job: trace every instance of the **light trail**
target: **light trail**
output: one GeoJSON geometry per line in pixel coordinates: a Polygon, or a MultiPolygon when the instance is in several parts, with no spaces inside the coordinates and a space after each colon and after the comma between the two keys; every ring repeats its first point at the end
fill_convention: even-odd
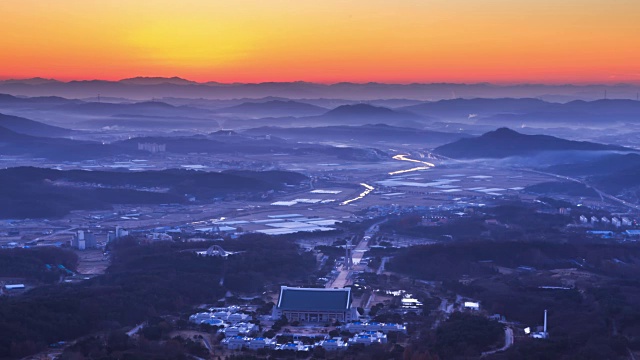
{"type": "Polygon", "coordinates": [[[396,175],[410,172],[422,170],[427,170],[431,168],[432,167],[426,166],[420,166],[422,167],[417,167],[409,169],[394,171],[395,172],[390,172],[387,174],[392,175],[396,175]]]}
{"type": "Polygon", "coordinates": [[[392,175],[396,175],[410,172],[423,170],[427,170],[430,168],[435,167],[435,164],[432,163],[419,160],[408,158],[406,154],[399,154],[401,155],[396,155],[392,157],[395,160],[412,162],[422,164],[427,166],[422,166],[416,167],[409,169],[401,170],[390,172],[387,174],[392,175]]]}
{"type": "Polygon", "coordinates": [[[339,205],[347,205],[352,202],[359,200],[363,198],[373,191],[375,188],[365,183],[364,183],[359,184],[365,188],[365,190],[357,197],[343,202],[339,205]]]}

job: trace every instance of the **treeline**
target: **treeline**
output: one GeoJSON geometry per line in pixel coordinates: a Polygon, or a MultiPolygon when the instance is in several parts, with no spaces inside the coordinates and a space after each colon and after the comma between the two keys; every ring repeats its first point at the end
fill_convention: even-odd
{"type": "Polygon", "coordinates": [[[539,239],[553,240],[562,237],[566,237],[561,230],[573,220],[568,216],[551,213],[558,210],[551,204],[538,203],[534,205],[523,203],[519,201],[506,201],[498,206],[472,209],[473,211],[462,217],[454,216],[444,219],[434,219],[435,223],[430,225],[422,225],[422,217],[415,215],[406,215],[392,219],[381,225],[381,230],[390,233],[394,232],[402,235],[439,240],[473,240],[481,238],[489,238],[497,240],[524,239],[530,240],[539,239]]]}
{"type": "Polygon", "coordinates": [[[599,196],[597,192],[592,188],[590,188],[581,183],[573,182],[553,182],[545,182],[527,186],[524,190],[530,193],[545,195],[546,194],[559,194],[572,196],[595,197],[599,196]]]}
{"type": "Polygon", "coordinates": [[[204,244],[185,244],[166,242],[149,245],[138,245],[134,238],[122,238],[110,247],[113,255],[113,262],[107,273],[76,285],[41,286],[18,297],[0,298],[0,358],[18,358],[32,354],[53,343],[63,340],[70,340],[100,331],[111,331],[143,322],[151,317],[190,310],[194,305],[214,302],[224,296],[228,290],[242,293],[259,292],[265,285],[283,282],[294,283],[306,280],[315,271],[315,260],[311,254],[301,252],[293,242],[259,235],[251,235],[235,241],[221,244],[226,250],[239,252],[226,258],[199,256],[192,249],[204,244]]]}
{"type": "Polygon", "coordinates": [[[387,265],[390,270],[404,273],[420,279],[433,280],[457,279],[463,275],[493,273],[493,265],[515,268],[525,266],[541,269],[548,269],[581,267],[601,274],[631,278],[640,275],[640,245],[634,244],[555,243],[514,241],[510,242],[474,241],[411,247],[400,251],[387,265]]]}
{"type": "Polygon", "coordinates": [[[29,167],[19,167],[0,170],[0,195],[4,206],[0,207],[0,218],[29,218],[62,217],[72,210],[109,209],[114,204],[147,204],[180,203],[185,202],[185,194],[193,195],[201,199],[207,199],[226,194],[242,192],[256,192],[283,188],[285,184],[297,184],[306,179],[304,175],[298,173],[281,171],[224,173],[181,170],[147,171],[139,172],[119,172],[70,170],[66,171],[29,167]],[[166,192],[145,191],[141,188],[151,188],[166,189],[166,192]],[[68,185],[63,186],[58,182],[64,182],[68,185]]]}
{"type": "Polygon", "coordinates": [[[499,314],[533,328],[542,325],[544,310],[548,310],[550,339],[545,341],[518,341],[507,353],[494,355],[491,359],[616,359],[628,355],[626,348],[640,349],[640,311],[636,308],[640,297],[640,283],[637,279],[640,275],[640,244],[601,244],[581,243],[557,244],[545,242],[492,242],[486,241],[427,246],[420,246],[402,251],[387,264],[389,269],[407,274],[415,278],[443,280],[443,287],[453,293],[479,300],[483,309],[491,314],[499,314]],[[541,269],[576,268],[574,276],[568,273],[560,278],[549,273],[525,269],[509,272],[500,273],[494,269],[496,265],[511,268],[526,266],[541,269]],[[576,287],[567,289],[544,289],[539,286],[569,286],[562,279],[576,282],[576,287]],[[468,275],[471,282],[464,284],[458,281],[464,275],[468,275]]]}
{"type": "Polygon", "coordinates": [[[57,265],[62,265],[68,269],[74,271],[78,262],[78,257],[74,252],[54,247],[37,247],[28,249],[19,248],[13,249],[4,249],[0,250],[0,277],[13,277],[24,278],[49,283],[53,282],[59,279],[60,273],[58,272],[57,265]],[[48,270],[47,265],[48,263],[52,268],[48,270]]]}

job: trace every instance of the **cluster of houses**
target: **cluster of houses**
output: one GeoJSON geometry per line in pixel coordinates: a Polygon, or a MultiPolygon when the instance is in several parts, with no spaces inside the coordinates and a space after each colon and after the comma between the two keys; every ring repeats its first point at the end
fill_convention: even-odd
{"type": "Polygon", "coordinates": [[[227,337],[244,336],[252,335],[258,331],[258,327],[254,324],[248,321],[251,320],[251,316],[247,314],[239,312],[240,308],[233,306],[232,307],[222,308],[212,308],[207,312],[203,312],[191,315],[189,319],[192,322],[196,324],[206,324],[222,328],[220,331],[226,334],[227,337]]]}
{"type": "Polygon", "coordinates": [[[387,333],[392,332],[399,332],[406,333],[406,327],[401,324],[353,321],[358,318],[357,311],[351,306],[352,298],[351,289],[301,288],[282,286],[279,299],[273,310],[272,319],[280,319],[284,317],[291,322],[297,321],[309,324],[317,323],[322,324],[334,321],[347,322],[338,329],[355,335],[349,338],[327,336],[312,344],[306,344],[300,341],[292,341],[279,344],[275,338],[257,337],[250,337],[259,330],[254,324],[248,323],[248,315],[240,313],[237,308],[213,308],[209,311],[192,315],[189,320],[200,325],[204,323],[225,327],[221,331],[225,333],[225,337],[220,343],[230,350],[239,350],[243,349],[258,350],[262,349],[273,350],[286,350],[298,352],[309,351],[318,346],[328,351],[341,350],[353,345],[363,345],[382,344],[387,343],[387,333]]]}
{"type": "Polygon", "coordinates": [[[300,341],[293,341],[282,344],[278,344],[276,338],[271,339],[260,337],[255,338],[243,336],[235,336],[227,337],[220,342],[230,350],[240,350],[244,349],[257,350],[263,349],[274,350],[287,350],[299,352],[309,351],[316,347],[320,347],[328,351],[334,351],[343,350],[353,345],[360,344],[366,346],[374,344],[383,344],[387,343],[387,334],[380,331],[361,331],[346,341],[341,337],[336,337],[332,338],[328,336],[322,340],[312,344],[305,344],[300,341]]]}
{"type": "Polygon", "coordinates": [[[580,223],[584,225],[588,225],[595,226],[599,225],[606,226],[612,226],[618,228],[624,226],[633,226],[633,221],[627,217],[623,217],[619,218],[614,216],[610,218],[603,216],[599,218],[595,216],[588,217],[582,214],[579,218],[580,223]]]}

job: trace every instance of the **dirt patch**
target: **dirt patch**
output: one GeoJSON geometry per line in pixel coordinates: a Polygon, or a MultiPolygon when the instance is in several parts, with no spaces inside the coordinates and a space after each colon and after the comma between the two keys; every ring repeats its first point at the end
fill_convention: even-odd
{"type": "Polygon", "coordinates": [[[97,275],[104,274],[110,263],[108,256],[105,256],[102,250],[86,250],[82,251],[78,251],[76,252],[79,257],[79,262],[77,268],[77,272],[82,275],[97,275]]]}

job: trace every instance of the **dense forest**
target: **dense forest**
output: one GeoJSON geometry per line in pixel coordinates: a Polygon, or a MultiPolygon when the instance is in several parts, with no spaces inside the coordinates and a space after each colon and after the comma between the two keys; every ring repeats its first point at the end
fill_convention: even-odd
{"type": "Polygon", "coordinates": [[[61,171],[50,169],[27,167],[19,167],[0,170],[0,196],[4,202],[0,210],[0,218],[29,218],[62,217],[72,210],[109,209],[114,204],[148,204],[181,203],[186,202],[185,194],[195,196],[199,199],[210,199],[214,197],[232,193],[251,193],[272,190],[283,189],[285,184],[298,184],[307,178],[299,173],[280,171],[252,172],[207,172],[180,170],[129,172],[84,171],[80,170],[61,171]]]}
{"type": "Polygon", "coordinates": [[[393,233],[420,238],[426,238],[436,240],[475,240],[485,238],[490,238],[496,240],[539,240],[554,241],[568,236],[562,231],[566,225],[572,222],[572,217],[557,214],[557,209],[562,203],[543,197],[536,205],[526,204],[519,201],[504,201],[497,206],[474,209],[464,216],[454,216],[444,219],[434,219],[438,226],[425,225],[421,216],[412,214],[393,218],[380,226],[382,232],[393,233]]]}
{"type": "Polygon", "coordinates": [[[520,242],[477,241],[473,242],[459,242],[446,245],[420,246],[401,251],[388,264],[388,269],[426,280],[442,280],[444,288],[453,293],[479,300],[484,310],[506,316],[508,320],[534,327],[542,324],[543,311],[548,309],[551,339],[546,341],[517,341],[516,345],[503,354],[493,355],[495,359],[614,359],[627,354],[627,348],[640,349],[640,332],[637,325],[640,315],[636,305],[640,299],[640,244],[623,244],[520,242]],[[464,277],[470,280],[463,284],[458,280],[464,277]],[[543,286],[557,286],[550,289],[543,286]]]}
{"type": "Polygon", "coordinates": [[[55,247],[39,247],[41,248],[25,249],[20,248],[12,249],[4,249],[0,250],[0,273],[2,277],[11,277],[22,278],[47,283],[51,283],[57,281],[61,275],[56,266],[61,265],[70,270],[75,271],[78,261],[78,257],[75,253],[55,247]],[[47,268],[48,264],[52,269],[47,268]]]}
{"type": "Polygon", "coordinates": [[[63,340],[71,340],[88,334],[116,330],[142,322],[154,316],[189,311],[195,304],[214,303],[230,290],[239,294],[259,291],[266,285],[280,283],[303,284],[316,269],[315,258],[309,253],[301,252],[292,241],[257,235],[250,235],[237,240],[221,244],[226,250],[239,252],[227,258],[198,256],[192,248],[203,244],[160,243],[140,246],[134,238],[123,238],[111,246],[113,262],[106,274],[75,285],[67,284],[41,286],[18,297],[0,297],[0,358],[17,358],[32,354],[53,343],[63,340]]]}

